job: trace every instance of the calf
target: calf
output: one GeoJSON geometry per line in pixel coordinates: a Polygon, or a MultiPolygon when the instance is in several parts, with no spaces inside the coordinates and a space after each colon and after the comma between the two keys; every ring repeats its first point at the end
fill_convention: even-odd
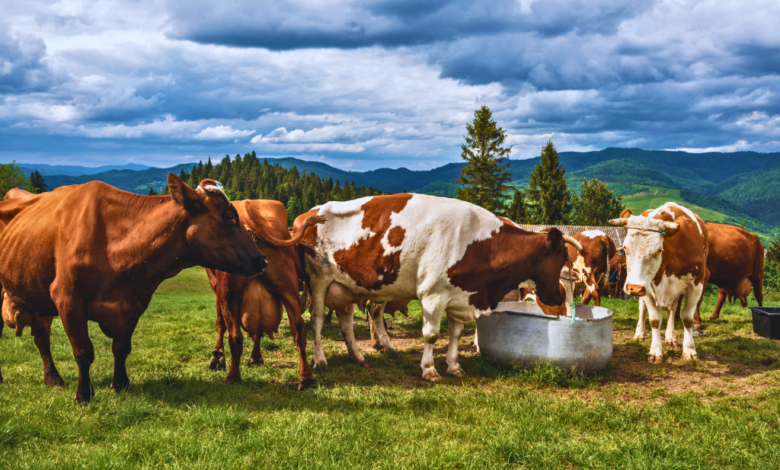
{"type": "Polygon", "coordinates": [[[76,400],[83,402],[90,401],[94,394],[89,374],[94,357],[94,348],[88,334],[87,320],[96,321],[105,335],[113,339],[114,375],[111,387],[119,391],[129,386],[125,363],[131,349],[131,338],[138,321],[161,282],[186,268],[198,265],[248,276],[259,274],[265,269],[266,260],[242,224],[223,191],[214,180],[204,179],[196,190],[191,189],[174,174],[168,174],[169,196],[140,196],[122,191],[101,182],[61,187],[19,202],[13,200],[0,202],[0,219],[7,213],[17,212],[0,235],[0,282],[5,290],[3,310],[26,313],[36,320],[59,315],[70,341],[79,372],[76,400]]]}
{"type": "Polygon", "coordinates": [[[614,243],[609,236],[599,230],[589,230],[574,235],[573,238],[581,244],[583,250],[579,251],[574,247],[568,247],[569,255],[572,260],[572,267],[575,277],[579,281],[575,286],[575,294],[581,290],[583,291],[581,305],[588,305],[592,298],[595,306],[600,306],[602,292],[608,285],[611,261],[615,256],[617,251],[614,243]]]}
{"type": "MultiPolygon", "coordinates": [[[[331,202],[313,209],[296,220],[296,226],[311,215],[322,215],[326,221],[307,230],[298,248],[311,294],[314,329],[314,361],[316,365],[327,365],[322,347],[321,332],[327,296],[337,297],[348,303],[362,298],[376,302],[419,299],[422,306],[424,349],[421,365],[423,378],[432,381],[441,378],[433,365],[433,348],[439,333],[442,316],[446,311],[449,327],[448,372],[455,375],[464,373],[457,361],[458,343],[464,324],[490,312],[507,293],[525,280],[532,281],[540,300],[552,305],[559,305],[564,301],[557,282],[565,260],[565,241],[572,241],[555,228],[544,234],[527,232],[479,207],[459,200],[405,193],[388,196],[373,196],[345,202],[331,202]]],[[[351,310],[339,319],[349,354],[360,362],[362,358],[354,340],[351,310]]],[[[374,323],[384,344],[382,321],[374,323]]]]}
{"type": "MultiPolygon", "coordinates": [[[[707,271],[708,235],[707,228],[700,218],[688,209],[670,201],[658,209],[645,211],[641,216],[634,216],[630,210],[625,210],[619,219],[610,220],[611,224],[624,226],[627,231],[624,247],[627,258],[627,278],[625,288],[627,294],[641,297],[649,312],[652,340],[648,361],[654,364],[663,363],[662,343],[660,339],[661,309],[670,309],[682,294],[691,299],[699,299],[707,282],[707,271]]],[[[683,344],[683,359],[688,360],[696,356],[693,334],[695,302],[685,304],[681,317],[685,329],[683,344]]]]}
{"type": "Polygon", "coordinates": [[[254,347],[249,364],[261,363],[260,343],[263,333],[273,337],[281,321],[281,307],[285,308],[289,319],[291,332],[299,353],[299,391],[313,385],[313,375],[306,358],[306,336],[299,294],[294,245],[299,242],[306,228],[321,220],[316,217],[309,218],[292,238],[287,228],[287,211],[281,202],[269,200],[243,200],[231,202],[246,229],[254,236],[257,245],[268,259],[269,267],[263,274],[251,278],[212,269],[206,270],[216,297],[217,323],[217,342],[213,351],[210,366],[213,370],[224,365],[223,335],[228,330],[231,355],[231,367],[226,380],[236,382],[241,380],[240,360],[243,350],[242,326],[254,340],[254,347]]]}

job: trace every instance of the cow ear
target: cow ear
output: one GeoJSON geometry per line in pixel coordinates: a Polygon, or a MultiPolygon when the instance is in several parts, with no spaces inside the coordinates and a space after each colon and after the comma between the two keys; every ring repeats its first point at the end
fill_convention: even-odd
{"type": "Polygon", "coordinates": [[[684,217],[680,216],[672,223],[664,222],[666,232],[665,235],[667,237],[671,237],[677,233],[684,222],[684,217]]]}
{"type": "Polygon", "coordinates": [[[558,228],[551,228],[548,230],[546,243],[548,250],[548,254],[559,250],[564,243],[563,239],[563,235],[558,228]]]}
{"type": "Polygon", "coordinates": [[[628,218],[634,215],[632,211],[629,209],[625,209],[621,212],[620,217],[621,218],[628,218]]]}
{"type": "Polygon", "coordinates": [[[201,196],[180,179],[177,175],[169,172],[167,179],[168,186],[172,197],[178,203],[185,207],[186,210],[194,212],[198,210],[202,203],[201,196]]]}

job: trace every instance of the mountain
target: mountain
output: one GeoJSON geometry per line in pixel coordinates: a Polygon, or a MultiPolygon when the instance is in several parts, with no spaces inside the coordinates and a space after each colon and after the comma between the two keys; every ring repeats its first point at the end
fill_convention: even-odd
{"type": "Polygon", "coordinates": [[[93,175],[113,170],[144,170],[152,167],[144,165],[130,163],[121,165],[107,165],[96,167],[73,166],[65,165],[53,165],[33,163],[19,163],[15,165],[19,167],[28,175],[37,169],[43,176],[56,175],[76,176],[87,175],[93,175]]]}
{"type": "MultiPolygon", "coordinates": [[[[659,151],[630,148],[609,148],[592,152],[559,152],[561,162],[567,170],[571,190],[578,191],[582,180],[596,177],[608,183],[611,189],[627,198],[631,197],[636,209],[647,209],[641,204],[654,204],[661,195],[706,211],[712,221],[737,224],[744,220],[747,227],[755,232],[770,233],[780,222],[780,186],[775,183],[780,177],[780,153],[765,153],[749,152],[721,153],[715,152],[698,154],[676,151],[659,151]]],[[[314,173],[321,177],[378,188],[383,191],[400,192],[404,190],[450,197],[454,196],[457,185],[452,182],[466,163],[451,163],[431,170],[415,171],[404,168],[394,169],[384,168],[365,172],[345,171],[320,162],[305,161],[294,158],[268,158],[269,163],[278,164],[285,168],[296,166],[299,170],[314,173]]],[[[101,180],[129,191],[146,193],[151,186],[160,191],[165,185],[165,176],[171,171],[178,173],[183,168],[189,172],[193,164],[184,164],[168,169],[148,168],[139,170],[119,169],[78,176],[54,175],[45,177],[50,188],[94,180],[101,180]]],[[[509,168],[514,186],[523,188],[540,157],[522,160],[511,160],[509,168]]]]}

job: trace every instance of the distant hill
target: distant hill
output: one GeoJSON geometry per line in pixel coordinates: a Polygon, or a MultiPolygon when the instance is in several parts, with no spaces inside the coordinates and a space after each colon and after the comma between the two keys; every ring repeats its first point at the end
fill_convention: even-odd
{"type": "Polygon", "coordinates": [[[54,175],[79,176],[84,175],[92,175],[114,170],[144,170],[152,167],[144,165],[130,163],[121,165],[107,165],[96,167],[73,166],[65,165],[53,165],[33,163],[17,163],[16,165],[22,169],[27,175],[36,170],[45,176],[54,175]]]}
{"type": "MultiPolygon", "coordinates": [[[[593,152],[560,152],[561,163],[566,167],[571,189],[578,190],[583,179],[596,177],[608,183],[611,189],[626,197],[651,191],[673,198],[679,202],[706,209],[714,221],[737,224],[743,219],[751,230],[767,234],[780,224],[780,185],[775,184],[780,177],[780,153],[763,153],[749,152],[697,154],[673,151],[655,151],[630,148],[608,148],[593,152]]],[[[341,182],[354,181],[357,186],[372,186],[384,191],[399,192],[403,190],[452,197],[457,186],[452,180],[458,177],[465,163],[451,163],[431,170],[415,171],[404,168],[396,169],[379,169],[365,172],[345,171],[320,162],[305,161],[294,158],[268,158],[269,163],[278,164],[285,168],[293,167],[341,182]]],[[[193,164],[186,164],[167,169],[149,168],[140,170],[120,169],[78,176],[45,176],[50,187],[100,180],[129,191],[147,193],[150,186],[159,191],[165,186],[165,176],[171,171],[178,173],[183,168],[189,172],[193,164]]],[[[539,157],[523,160],[511,160],[509,169],[512,175],[512,184],[521,187],[525,185],[535,165],[540,161],[539,157]]],[[[637,208],[658,198],[641,196],[634,197],[637,208]]]]}

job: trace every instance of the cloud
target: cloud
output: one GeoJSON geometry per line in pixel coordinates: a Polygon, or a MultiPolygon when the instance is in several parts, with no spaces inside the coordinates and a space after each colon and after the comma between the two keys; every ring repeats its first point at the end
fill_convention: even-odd
{"type": "Polygon", "coordinates": [[[15,94],[45,91],[55,84],[56,80],[54,72],[46,61],[46,45],[40,37],[29,34],[10,35],[7,25],[0,20],[0,94],[15,94]]]}
{"type": "Polygon", "coordinates": [[[202,140],[224,140],[250,136],[256,132],[255,130],[237,130],[229,126],[220,125],[222,126],[209,127],[204,129],[194,136],[195,139],[202,140]]]}

